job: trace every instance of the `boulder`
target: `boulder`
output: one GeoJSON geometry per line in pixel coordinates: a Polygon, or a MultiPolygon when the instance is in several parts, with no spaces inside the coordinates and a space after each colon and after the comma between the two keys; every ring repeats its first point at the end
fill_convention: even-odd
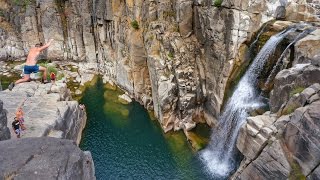
{"type": "Polygon", "coordinates": [[[298,22],[302,21],[317,22],[319,21],[319,19],[316,14],[317,13],[315,8],[304,2],[297,2],[291,1],[293,2],[288,2],[286,9],[286,20],[291,21],[298,22]]]}
{"type": "Polygon", "coordinates": [[[289,100],[280,111],[279,114],[284,115],[292,113],[294,110],[300,107],[302,107],[308,103],[312,102],[316,100],[317,100],[315,95],[316,95],[320,94],[320,84],[318,83],[316,83],[303,90],[301,93],[297,92],[297,94],[292,95],[292,96],[289,100]],[[313,96],[314,96],[312,99],[310,98],[313,96]]]}
{"type": "Polygon", "coordinates": [[[298,92],[301,92],[302,90],[315,83],[319,83],[320,81],[320,67],[315,66],[310,64],[296,64],[295,66],[289,69],[286,69],[281,71],[276,75],[274,83],[274,88],[271,93],[270,96],[270,106],[271,112],[278,112],[280,108],[286,104],[290,98],[292,96],[298,92]]]}
{"type": "Polygon", "coordinates": [[[298,108],[291,117],[289,122],[285,129],[283,136],[284,143],[291,155],[296,161],[298,165],[301,169],[302,174],[306,176],[310,174],[320,163],[320,110],[319,112],[320,106],[320,101],[316,101],[309,105],[304,107],[298,108]]]}
{"type": "Polygon", "coordinates": [[[290,165],[282,148],[281,143],[281,142],[277,140],[277,141],[273,142],[271,146],[267,146],[259,156],[251,163],[239,174],[238,174],[232,178],[235,179],[240,180],[255,179],[265,180],[270,179],[283,179],[283,180],[288,178],[290,173],[290,165]]]}
{"type": "Polygon", "coordinates": [[[285,19],[286,13],[286,11],[285,6],[278,6],[276,9],[275,14],[275,18],[276,20],[280,20],[285,19]]]}
{"type": "Polygon", "coordinates": [[[132,102],[131,98],[126,94],[121,94],[123,95],[119,95],[118,97],[121,103],[122,102],[124,104],[128,104],[132,102]]]}
{"type": "Polygon", "coordinates": [[[316,29],[316,30],[312,32],[308,35],[300,40],[295,44],[295,53],[294,57],[295,57],[293,64],[304,63],[311,63],[317,66],[320,66],[320,29],[316,29]]]}
{"type": "Polygon", "coordinates": [[[50,180],[57,179],[73,179],[92,180],[96,179],[95,174],[93,161],[90,152],[86,151],[84,153],[73,141],[69,140],[46,137],[39,138],[24,138],[17,140],[0,141],[0,179],[46,179],[50,180]]]}
{"type": "Polygon", "coordinates": [[[247,159],[252,160],[258,156],[261,151],[265,146],[267,143],[269,138],[274,134],[276,130],[275,131],[276,128],[272,126],[273,122],[277,119],[275,117],[270,115],[271,114],[263,114],[265,115],[261,115],[253,117],[249,117],[247,118],[247,122],[243,124],[240,130],[237,140],[237,144],[236,144],[238,149],[246,158],[247,159]]]}
{"type": "MultiPolygon", "coordinates": [[[[52,85],[51,83],[43,84],[31,81],[31,82],[22,83],[15,86],[12,91],[7,90],[0,92],[0,99],[4,102],[4,106],[8,111],[8,119],[13,120],[16,111],[19,106],[21,106],[24,112],[25,125],[27,130],[22,133],[22,138],[31,137],[35,137],[50,136],[60,138],[73,139],[78,145],[80,142],[82,131],[86,123],[86,112],[81,109],[76,101],[68,101],[71,99],[69,91],[64,83],[57,83],[57,85],[52,85]],[[63,134],[52,133],[60,130],[63,134]]],[[[11,137],[16,138],[15,134],[11,134],[11,137]]],[[[11,128],[10,122],[7,127],[11,128]]]]}
{"type": "MultiPolygon", "coordinates": [[[[7,112],[4,108],[3,110],[3,102],[4,101],[0,100],[0,141],[1,141],[5,140],[10,139],[10,131],[8,127],[7,126],[8,122],[7,124],[7,112]]],[[[10,121],[9,124],[10,125],[11,125],[10,121]]]]}

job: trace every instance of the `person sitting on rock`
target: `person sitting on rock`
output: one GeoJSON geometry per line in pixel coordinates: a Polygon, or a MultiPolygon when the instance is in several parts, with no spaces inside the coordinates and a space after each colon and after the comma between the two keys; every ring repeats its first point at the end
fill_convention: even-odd
{"type": "Polygon", "coordinates": [[[21,129],[23,130],[27,129],[26,128],[24,124],[24,120],[23,116],[24,114],[21,107],[19,107],[16,113],[16,116],[20,123],[21,129]]]}
{"type": "Polygon", "coordinates": [[[36,44],[35,47],[31,48],[27,57],[27,59],[24,68],[24,76],[23,78],[16,81],[15,83],[13,82],[8,86],[9,90],[12,90],[15,85],[19,83],[30,81],[30,74],[33,73],[37,73],[38,71],[42,71],[43,73],[42,83],[47,83],[47,69],[44,67],[37,65],[37,58],[40,54],[43,51],[48,48],[51,44],[53,40],[54,39],[50,39],[50,41],[46,44],[42,46],[42,44],[36,44]]]}
{"type": "Polygon", "coordinates": [[[20,131],[21,133],[20,128],[20,123],[17,117],[15,117],[13,123],[12,121],[12,126],[13,130],[17,136],[17,138],[20,138],[20,131]]]}

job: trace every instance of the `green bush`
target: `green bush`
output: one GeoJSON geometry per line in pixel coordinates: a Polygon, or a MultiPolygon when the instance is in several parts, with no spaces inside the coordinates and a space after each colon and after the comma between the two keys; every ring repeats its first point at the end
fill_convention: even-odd
{"type": "Polygon", "coordinates": [[[290,93],[290,97],[291,97],[296,94],[299,93],[300,93],[306,88],[302,87],[298,86],[299,87],[295,87],[290,93]]]}
{"type": "MultiPolygon", "coordinates": [[[[55,73],[56,77],[56,80],[59,80],[63,78],[64,76],[64,74],[57,71],[59,70],[54,66],[50,65],[49,65],[47,61],[45,61],[37,64],[40,66],[48,68],[47,69],[47,79],[50,79],[50,74],[51,72],[55,73]]],[[[42,71],[40,74],[42,78],[42,71]]]]}
{"type": "Polygon", "coordinates": [[[138,30],[136,29],[139,29],[139,25],[137,21],[135,20],[134,19],[131,23],[131,25],[134,29],[138,30]]]}
{"type": "Polygon", "coordinates": [[[0,16],[3,17],[4,17],[4,13],[0,8],[0,16]]]}
{"type": "Polygon", "coordinates": [[[170,59],[174,58],[174,55],[171,51],[170,53],[169,51],[168,56],[170,59]]]}
{"type": "Polygon", "coordinates": [[[223,1],[224,0],[214,0],[214,6],[217,7],[221,7],[221,5],[223,1]]]}
{"type": "Polygon", "coordinates": [[[35,3],[35,0],[12,0],[13,5],[26,7],[27,6],[31,4],[31,3],[35,3]]]}

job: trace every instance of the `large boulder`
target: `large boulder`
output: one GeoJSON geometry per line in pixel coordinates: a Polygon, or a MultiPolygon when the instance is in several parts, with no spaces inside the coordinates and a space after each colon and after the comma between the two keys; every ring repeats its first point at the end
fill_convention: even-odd
{"type": "Polygon", "coordinates": [[[312,32],[307,36],[300,40],[295,44],[295,55],[294,64],[301,63],[311,63],[315,65],[320,66],[320,29],[316,29],[316,30],[312,32]]]}
{"type": "Polygon", "coordinates": [[[8,127],[7,126],[7,112],[4,108],[3,110],[3,101],[0,100],[0,141],[10,139],[10,131],[8,127]]]}
{"type": "Polygon", "coordinates": [[[294,1],[287,3],[286,12],[286,20],[291,21],[298,22],[302,21],[317,22],[319,21],[319,19],[316,14],[317,14],[317,10],[311,6],[310,7],[309,3],[303,2],[292,2],[294,1]]]}
{"type": "Polygon", "coordinates": [[[249,117],[247,118],[247,122],[243,125],[242,126],[239,133],[237,141],[237,147],[240,152],[246,157],[246,159],[252,160],[257,157],[261,151],[267,144],[270,137],[276,132],[276,128],[272,125],[276,119],[274,115],[270,115],[270,112],[268,112],[263,115],[261,115],[253,117],[249,117]]]}
{"type": "Polygon", "coordinates": [[[289,98],[295,94],[300,91],[301,92],[302,90],[315,83],[319,83],[320,81],[320,68],[316,66],[308,64],[298,64],[293,67],[292,68],[283,70],[278,73],[275,78],[274,84],[274,88],[271,93],[270,96],[270,106],[271,112],[278,112],[279,109],[288,102],[289,98]]]}
{"type": "MultiPolygon", "coordinates": [[[[86,122],[86,112],[79,107],[78,102],[74,101],[70,101],[71,96],[69,91],[67,88],[65,83],[57,82],[55,86],[50,83],[46,84],[42,84],[32,81],[33,82],[22,83],[15,86],[12,91],[7,90],[0,92],[0,99],[4,102],[4,106],[8,111],[8,118],[13,121],[17,107],[21,106],[24,112],[25,125],[27,130],[22,133],[22,137],[37,137],[48,136],[60,138],[72,139],[78,144],[80,143],[82,131],[84,129],[86,122]]],[[[13,133],[11,137],[16,137],[13,133]]],[[[11,124],[7,125],[10,129],[11,124]]]]}
{"type": "Polygon", "coordinates": [[[14,179],[18,180],[27,179],[45,179],[49,180],[58,179],[71,179],[94,180],[95,179],[94,164],[90,152],[87,151],[83,152],[73,141],[69,140],[46,137],[40,138],[25,138],[17,140],[0,141],[0,179],[14,179]]]}
{"type": "Polygon", "coordinates": [[[256,159],[245,168],[241,173],[242,174],[237,174],[233,179],[241,180],[254,179],[266,180],[269,179],[279,179],[284,180],[288,178],[290,173],[290,165],[281,146],[281,141],[274,141],[271,146],[267,146],[258,157],[257,159],[256,159]]]}

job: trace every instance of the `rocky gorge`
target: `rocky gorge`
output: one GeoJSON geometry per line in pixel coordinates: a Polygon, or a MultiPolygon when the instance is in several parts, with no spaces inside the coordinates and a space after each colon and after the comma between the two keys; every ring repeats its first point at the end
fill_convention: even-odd
{"type": "MultiPolygon", "coordinates": [[[[239,168],[232,177],[236,179],[267,179],[271,177],[282,179],[300,177],[315,179],[319,178],[318,137],[319,106],[318,101],[319,93],[320,39],[319,26],[320,2],[316,0],[287,0],[282,1],[260,0],[244,0],[240,1],[230,0],[219,1],[203,0],[144,0],[98,0],[90,1],[62,0],[12,1],[0,0],[1,7],[0,24],[0,61],[24,60],[29,48],[39,42],[44,42],[51,38],[56,40],[43,57],[59,63],[70,62],[77,64],[81,78],[91,74],[99,73],[103,75],[106,82],[115,83],[146,108],[153,111],[164,131],[179,130],[189,131],[199,123],[206,123],[213,127],[219,126],[219,119],[229,92],[235,85],[252,60],[246,58],[251,44],[257,37],[261,47],[274,34],[294,25],[301,21],[305,23],[303,27],[288,35],[279,49],[284,50],[289,47],[280,62],[281,68],[272,73],[273,65],[277,64],[278,56],[274,56],[259,79],[261,80],[258,88],[262,89],[264,96],[270,99],[268,111],[249,113],[251,115],[241,127],[236,143],[237,148],[244,157],[239,168]],[[295,41],[297,36],[307,28],[311,29],[306,35],[295,41]],[[265,38],[258,37],[260,31],[265,38]],[[273,75],[268,82],[269,73],[273,75]],[[300,147],[308,146],[307,150],[300,147]],[[268,32],[264,32],[264,26],[268,32]]],[[[280,56],[283,52],[277,52],[280,56]]],[[[262,47],[255,49],[259,51],[262,47]]]]}

